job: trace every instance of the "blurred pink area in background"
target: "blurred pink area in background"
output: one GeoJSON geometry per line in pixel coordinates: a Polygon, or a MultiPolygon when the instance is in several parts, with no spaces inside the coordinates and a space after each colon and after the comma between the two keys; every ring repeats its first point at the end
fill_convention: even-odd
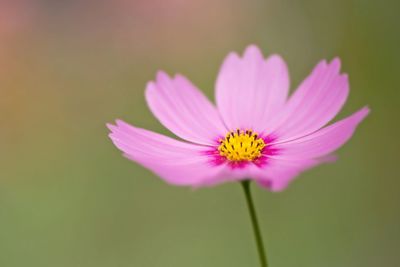
{"type": "Polygon", "coordinates": [[[20,42],[24,40],[34,28],[35,12],[36,7],[34,1],[24,0],[4,0],[0,2],[0,71],[5,71],[11,68],[15,61],[16,48],[20,42]]]}
{"type": "Polygon", "coordinates": [[[13,152],[17,144],[24,144],[23,140],[28,137],[29,128],[27,126],[32,114],[31,111],[35,109],[35,104],[33,101],[35,93],[29,86],[26,80],[29,80],[30,73],[34,73],[26,62],[28,56],[30,52],[28,48],[32,41],[38,17],[37,16],[38,7],[35,1],[25,0],[2,0],[0,3],[0,123],[4,126],[1,130],[3,139],[0,143],[3,150],[9,151],[8,155],[3,155],[9,160],[13,158],[13,152]]]}
{"type": "Polygon", "coordinates": [[[154,57],[200,57],[208,50],[217,46],[228,46],[239,35],[241,27],[248,19],[249,12],[243,12],[243,6],[228,0],[216,1],[207,0],[201,1],[184,1],[180,0],[158,1],[152,1],[139,0],[135,1],[121,0],[114,1],[98,1],[95,6],[89,1],[64,4],[63,10],[57,10],[66,16],[60,19],[67,19],[68,23],[63,26],[72,34],[79,37],[81,42],[91,42],[95,40],[97,45],[104,45],[116,49],[120,52],[142,56],[144,51],[154,57]],[[70,7],[65,8],[66,4],[70,7]]]}
{"type": "Polygon", "coordinates": [[[32,5],[33,1],[25,0],[10,0],[6,1],[0,1],[0,33],[2,37],[8,37],[19,33],[32,26],[31,20],[33,17],[33,13],[34,5],[32,5]]]}

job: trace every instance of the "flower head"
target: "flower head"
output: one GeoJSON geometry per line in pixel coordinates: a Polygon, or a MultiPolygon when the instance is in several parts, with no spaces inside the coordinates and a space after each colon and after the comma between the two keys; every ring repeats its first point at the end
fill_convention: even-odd
{"type": "Polygon", "coordinates": [[[351,137],[357,126],[369,113],[369,109],[365,107],[346,118],[327,126],[340,110],[347,99],[349,87],[347,74],[340,74],[340,59],[335,59],[329,63],[322,60],[289,98],[289,77],[286,65],[281,56],[273,55],[265,59],[259,49],[252,44],[245,51],[242,57],[235,53],[230,53],[224,61],[216,82],[216,107],[189,80],[179,74],[171,77],[163,72],[158,73],[155,81],[149,82],[146,89],[146,99],[151,110],[161,123],[184,141],[178,140],[129,125],[118,119],[115,125],[109,124],[110,138],[126,157],[146,167],[171,184],[197,187],[215,185],[223,182],[250,179],[273,191],[283,190],[298,174],[312,167],[332,159],[331,153],[340,147],[351,137]]]}

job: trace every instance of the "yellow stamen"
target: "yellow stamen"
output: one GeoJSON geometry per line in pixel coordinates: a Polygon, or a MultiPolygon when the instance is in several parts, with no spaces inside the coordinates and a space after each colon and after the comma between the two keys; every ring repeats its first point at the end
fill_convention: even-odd
{"type": "Polygon", "coordinates": [[[220,145],[218,148],[219,154],[224,157],[231,161],[236,161],[234,162],[243,161],[252,161],[260,157],[263,149],[266,145],[263,139],[258,137],[257,133],[250,130],[242,131],[244,130],[239,130],[233,131],[228,133],[224,139],[219,139],[220,145]]]}

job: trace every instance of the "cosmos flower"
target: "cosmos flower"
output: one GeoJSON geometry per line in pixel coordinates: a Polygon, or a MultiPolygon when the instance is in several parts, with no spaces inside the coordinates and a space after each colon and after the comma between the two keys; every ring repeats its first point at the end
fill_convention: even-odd
{"type": "Polygon", "coordinates": [[[349,91],[348,76],[340,73],[340,59],[335,59],[330,62],[321,61],[289,97],[289,77],[286,64],[280,56],[272,55],[265,59],[259,49],[252,44],[245,51],[242,57],[235,53],[230,53],[224,61],[217,78],[215,91],[216,105],[210,102],[199,89],[180,73],[172,77],[163,72],[158,72],[155,81],[148,82],[145,94],[147,102],[152,112],[162,124],[182,140],[178,140],[143,129],[132,126],[121,120],[117,120],[115,125],[108,124],[112,141],[124,154],[127,158],[148,168],[170,184],[195,187],[210,186],[229,181],[240,181],[249,179],[272,191],[284,190],[290,182],[302,172],[319,164],[332,160],[332,153],[350,139],[359,123],[368,115],[369,109],[365,107],[346,118],[326,126],[339,112],[346,101],[349,91]]]}

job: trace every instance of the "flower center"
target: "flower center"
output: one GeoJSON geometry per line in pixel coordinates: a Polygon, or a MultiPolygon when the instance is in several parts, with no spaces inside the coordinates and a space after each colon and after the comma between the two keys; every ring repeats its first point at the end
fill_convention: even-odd
{"type": "Polygon", "coordinates": [[[251,130],[242,131],[244,130],[239,130],[229,132],[224,139],[219,140],[220,144],[218,148],[219,154],[227,159],[231,161],[237,162],[242,161],[252,161],[258,158],[262,155],[262,151],[266,144],[263,139],[258,137],[257,133],[256,133],[251,130]]]}

